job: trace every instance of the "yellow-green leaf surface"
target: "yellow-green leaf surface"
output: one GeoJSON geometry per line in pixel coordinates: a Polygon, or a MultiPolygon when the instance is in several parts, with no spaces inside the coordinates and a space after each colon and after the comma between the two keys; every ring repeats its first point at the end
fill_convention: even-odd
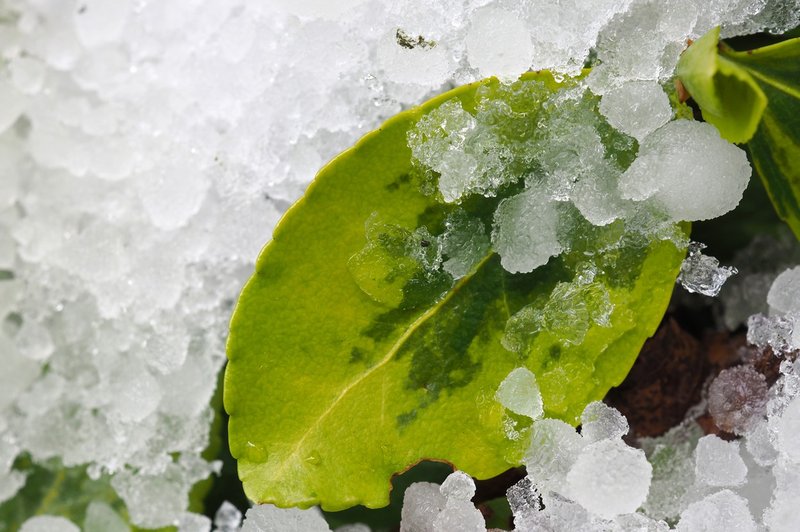
{"type": "Polygon", "coordinates": [[[719,42],[718,27],[687,48],[679,63],[678,74],[688,91],[701,108],[704,118],[718,128],[722,136],[731,142],[746,143],[756,170],[762,179],[777,213],[792,229],[800,239],[800,38],[791,39],[780,43],[749,51],[735,52],[719,42]]]}
{"type": "MultiPolygon", "coordinates": [[[[424,459],[444,460],[480,479],[493,476],[520,462],[524,438],[509,440],[505,426],[513,420],[494,397],[499,384],[515,367],[526,366],[537,375],[547,415],[575,423],[587,402],[599,399],[626,376],[644,340],[654,331],[666,307],[684,251],[669,241],[635,241],[600,251],[604,236],[621,228],[617,223],[602,229],[574,228],[584,239],[571,250],[528,274],[508,274],[491,248],[467,274],[455,281],[444,275],[421,275],[417,264],[391,255],[400,241],[428,245],[423,227],[435,234],[455,207],[422,192],[407,144],[407,133],[424,114],[455,98],[473,113],[479,93],[501,88],[495,79],[461,87],[394,117],[322,169],[302,199],[284,217],[257,262],[256,271],[244,289],[232,319],[225,382],[225,406],[230,415],[230,447],[249,498],[283,506],[319,504],[332,511],[360,504],[375,508],[388,504],[391,476],[424,459]],[[589,254],[597,268],[592,287],[607,295],[614,312],[565,342],[558,325],[537,334],[526,334],[519,319],[507,330],[508,319],[524,309],[544,309],[552,293],[565,293],[576,306],[552,310],[549,316],[590,314],[593,294],[568,289],[589,254]],[[514,343],[515,353],[502,347],[514,343]]],[[[498,200],[478,196],[465,201],[460,207],[490,220],[498,200]]],[[[548,73],[527,75],[555,92],[559,86],[548,73]]]]}
{"type": "Polygon", "coordinates": [[[718,53],[719,37],[719,27],[713,29],[691,45],[682,55],[677,68],[677,74],[689,93],[701,108],[704,119],[718,128],[722,137],[734,143],[744,143],[751,139],[757,128],[767,104],[767,99],[760,87],[747,71],[724,53],[718,53]]]}

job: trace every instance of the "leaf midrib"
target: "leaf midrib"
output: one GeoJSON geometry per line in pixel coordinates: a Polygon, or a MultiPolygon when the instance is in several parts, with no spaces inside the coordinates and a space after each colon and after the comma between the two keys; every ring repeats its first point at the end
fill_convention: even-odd
{"type": "Polygon", "coordinates": [[[329,406],[306,431],[297,442],[281,465],[275,472],[275,477],[279,478],[284,474],[289,463],[299,456],[299,452],[310,435],[318,430],[322,422],[341,402],[352,390],[393,359],[411,336],[425,323],[432,317],[464,287],[488,262],[494,256],[495,252],[491,250],[472,270],[469,274],[460,279],[447,294],[427,311],[420,315],[408,328],[392,346],[384,357],[376,364],[363,373],[356,379],[347,385],[337,396],[329,406]]]}

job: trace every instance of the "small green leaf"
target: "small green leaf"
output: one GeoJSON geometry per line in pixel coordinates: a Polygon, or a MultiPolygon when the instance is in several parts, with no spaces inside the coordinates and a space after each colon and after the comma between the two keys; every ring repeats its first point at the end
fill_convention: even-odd
{"type": "Polygon", "coordinates": [[[719,41],[719,26],[707,33],[686,50],[678,63],[677,74],[686,88],[701,108],[704,119],[718,128],[722,137],[731,142],[738,143],[747,142],[754,135],[767,104],[767,99],[760,87],[745,69],[729,59],[727,54],[717,52],[719,41]]]}
{"type": "Polygon", "coordinates": [[[762,180],[777,213],[792,229],[796,236],[800,239],[800,37],[754,50],[737,52],[718,42],[719,28],[711,31],[689,47],[679,62],[678,74],[688,91],[701,108],[704,118],[718,128],[722,136],[731,142],[746,143],[755,167],[762,180]]]}
{"type": "Polygon", "coordinates": [[[790,226],[798,239],[800,239],[800,37],[752,51],[729,53],[732,57],[752,74],[768,98],[769,102],[756,133],[747,145],[756,170],[761,177],[778,216],[790,226]]]}
{"type": "MultiPolygon", "coordinates": [[[[492,217],[500,202],[519,193],[521,183],[506,183],[493,199],[475,193],[454,206],[429,193],[431,175],[419,175],[406,136],[422,117],[449,102],[459,101],[465,110],[474,113],[484,95],[495,94],[491,104],[512,110],[511,117],[540,112],[541,100],[519,96],[492,79],[461,87],[391,119],[322,169],[304,196],[282,219],[240,298],[231,323],[223,402],[230,415],[230,447],[249,498],[284,506],[320,505],[331,512],[359,504],[375,509],[389,503],[390,478],[424,459],[446,461],[478,478],[490,478],[520,463],[526,438],[509,439],[527,425],[507,412],[494,398],[498,386],[511,370],[524,365],[534,372],[542,392],[546,414],[576,424],[585,404],[599,399],[626,376],[644,340],[653,333],[667,305],[684,251],[668,240],[649,241],[627,233],[622,220],[596,228],[575,214],[569,231],[576,236],[569,250],[528,274],[509,274],[489,245],[492,217]]],[[[529,118],[506,128],[508,138],[529,141],[538,121],[529,118]]],[[[551,95],[561,87],[549,73],[536,73],[522,80],[551,95]]]]}

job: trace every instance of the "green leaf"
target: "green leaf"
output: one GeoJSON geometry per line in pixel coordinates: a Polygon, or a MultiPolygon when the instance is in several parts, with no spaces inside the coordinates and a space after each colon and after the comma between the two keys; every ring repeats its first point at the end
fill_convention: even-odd
{"type": "Polygon", "coordinates": [[[719,27],[713,29],[691,45],[683,54],[678,64],[677,75],[702,110],[703,118],[717,127],[722,137],[734,143],[745,143],[754,135],[767,104],[767,99],[760,87],[746,70],[723,54],[717,52],[719,40],[719,27]]]}
{"type": "MultiPolygon", "coordinates": [[[[620,221],[598,229],[577,217],[570,231],[579,237],[570,250],[529,274],[512,274],[503,269],[498,256],[478,237],[473,250],[482,250],[484,256],[464,270],[462,263],[431,269],[430,240],[466,212],[476,235],[489,225],[500,200],[520,191],[520,184],[510,184],[494,198],[472,195],[457,207],[424,193],[431,179],[413,165],[406,135],[421,117],[447,102],[458,101],[471,113],[487,92],[504,99],[508,89],[492,79],[461,87],[394,117],[323,168],[304,196],[282,219],[240,298],[231,323],[223,402],[230,416],[230,446],[247,494],[254,501],[302,507],[318,504],[331,512],[359,504],[372,508],[388,505],[391,476],[424,459],[446,461],[478,478],[490,478],[520,463],[526,438],[508,439],[509,427],[524,435],[527,423],[512,416],[493,398],[498,386],[511,370],[524,365],[536,374],[543,396],[546,414],[576,424],[583,407],[623,380],[646,338],[653,333],[667,305],[684,251],[668,240],[652,242],[630,236],[620,221]],[[562,294],[566,305],[550,298],[552,294],[562,294]]],[[[550,93],[560,87],[548,73],[529,74],[521,84],[536,80],[550,93]]],[[[509,126],[510,135],[525,138],[536,128],[536,120],[509,126]]],[[[507,97],[506,106],[538,108],[536,100],[507,97]]]]}
{"type": "Polygon", "coordinates": [[[800,37],[754,50],[737,52],[718,42],[719,32],[718,28],[705,35],[686,50],[678,64],[678,74],[686,88],[701,108],[704,118],[718,128],[722,136],[731,142],[746,143],[755,168],[762,180],[777,213],[792,229],[800,239],[800,37]]]}

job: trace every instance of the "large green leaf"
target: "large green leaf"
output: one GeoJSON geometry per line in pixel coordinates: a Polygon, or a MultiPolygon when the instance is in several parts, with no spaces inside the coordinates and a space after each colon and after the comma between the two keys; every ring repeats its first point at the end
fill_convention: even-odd
{"type": "Polygon", "coordinates": [[[678,64],[678,74],[688,91],[701,108],[704,118],[718,128],[722,136],[731,142],[746,143],[756,170],[761,177],[777,213],[792,229],[800,239],[800,37],[754,50],[739,52],[732,50],[719,41],[718,27],[704,36],[687,49],[678,64]]]}
{"type": "MultiPolygon", "coordinates": [[[[244,289],[231,322],[224,399],[230,418],[230,447],[249,498],[284,506],[321,504],[325,510],[338,510],[358,504],[376,508],[388,504],[391,476],[424,459],[446,461],[480,479],[494,476],[520,462],[525,438],[509,439],[507,430],[514,420],[493,397],[499,384],[512,369],[525,365],[537,375],[547,414],[575,423],[586,403],[599,399],[625,377],[644,340],[654,331],[666,307],[684,251],[668,240],[652,242],[626,236],[622,221],[599,229],[585,223],[571,229],[578,236],[570,251],[528,274],[509,274],[491,250],[459,280],[421,268],[430,233],[438,234],[457,208],[425,193],[411,160],[406,135],[423,115],[456,98],[471,113],[480,94],[505,90],[495,79],[460,87],[395,117],[323,168],[302,199],[286,214],[257,262],[256,271],[244,289]],[[613,305],[611,316],[596,316],[603,303],[613,305]],[[546,325],[536,334],[527,325],[537,319],[546,325]],[[408,246],[417,246],[418,260],[408,259],[408,246]],[[595,280],[585,287],[580,280],[593,275],[595,280]],[[602,248],[615,238],[623,243],[602,248]]],[[[496,198],[471,197],[458,208],[489,224],[500,198],[519,191],[513,183],[496,198]]],[[[559,86],[548,73],[527,75],[555,92],[559,86]]],[[[527,98],[507,105],[533,105],[527,98]]]]}

